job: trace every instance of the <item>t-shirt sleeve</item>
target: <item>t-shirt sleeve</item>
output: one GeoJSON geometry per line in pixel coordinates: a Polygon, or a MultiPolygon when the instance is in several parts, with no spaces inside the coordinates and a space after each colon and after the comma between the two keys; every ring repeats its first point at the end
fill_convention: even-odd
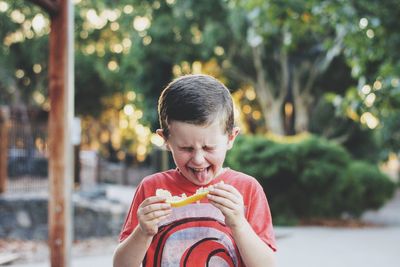
{"type": "Polygon", "coordinates": [[[275,237],[273,229],[272,218],[268,202],[265,194],[261,185],[257,184],[254,190],[255,191],[251,196],[247,212],[247,217],[250,224],[253,228],[256,233],[273,251],[277,250],[275,237]]]}
{"type": "Polygon", "coordinates": [[[143,188],[143,184],[140,184],[137,188],[137,189],[134,195],[130,208],[128,212],[119,237],[119,241],[121,242],[127,238],[132,232],[134,230],[138,223],[137,216],[137,211],[139,206],[145,198],[145,196],[143,188]]]}

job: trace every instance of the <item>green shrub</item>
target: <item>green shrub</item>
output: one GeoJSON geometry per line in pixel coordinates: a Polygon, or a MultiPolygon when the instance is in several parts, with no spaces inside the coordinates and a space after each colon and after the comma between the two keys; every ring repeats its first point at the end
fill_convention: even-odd
{"type": "Polygon", "coordinates": [[[345,149],[333,143],[321,138],[312,137],[296,145],[299,164],[298,173],[299,186],[301,190],[301,200],[296,214],[300,217],[333,217],[338,216],[338,211],[335,207],[336,194],[338,193],[342,169],[345,169],[351,157],[345,149]]]}
{"type": "Polygon", "coordinates": [[[227,156],[227,165],[234,169],[242,171],[257,178],[265,190],[276,223],[282,224],[293,223],[300,219],[339,217],[345,213],[357,216],[367,209],[380,207],[394,192],[394,184],[389,181],[386,176],[382,174],[376,166],[364,162],[354,161],[349,153],[340,145],[319,137],[311,136],[299,142],[283,143],[274,142],[262,136],[240,136],[227,156]]]}
{"type": "Polygon", "coordinates": [[[347,169],[343,172],[341,188],[341,202],[343,206],[342,209],[343,210],[354,216],[359,216],[367,209],[377,209],[382,206],[385,202],[393,196],[396,188],[395,183],[393,182],[374,165],[363,161],[355,161],[350,163],[347,169]]]}

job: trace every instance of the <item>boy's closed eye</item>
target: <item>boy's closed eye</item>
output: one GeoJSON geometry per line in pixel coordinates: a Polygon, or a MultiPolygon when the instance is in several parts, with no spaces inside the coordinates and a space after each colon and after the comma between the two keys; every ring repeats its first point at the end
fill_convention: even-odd
{"type": "Polygon", "coordinates": [[[192,152],[193,150],[193,148],[191,147],[179,147],[179,150],[187,152],[192,152]]]}
{"type": "MultiPolygon", "coordinates": [[[[216,150],[216,146],[204,146],[201,148],[205,151],[212,151],[216,150]]],[[[180,147],[178,148],[182,151],[189,152],[193,152],[194,150],[194,148],[192,147],[180,147]]]]}
{"type": "Polygon", "coordinates": [[[203,146],[203,150],[208,151],[212,151],[216,150],[216,146],[203,146]]]}

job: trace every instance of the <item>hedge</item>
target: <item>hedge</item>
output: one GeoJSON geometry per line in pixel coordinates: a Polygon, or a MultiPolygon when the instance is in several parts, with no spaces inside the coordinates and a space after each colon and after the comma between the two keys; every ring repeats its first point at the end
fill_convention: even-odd
{"type": "Polygon", "coordinates": [[[229,167],[246,173],[256,178],[263,187],[268,198],[272,213],[276,224],[283,224],[294,223],[302,219],[325,218],[339,218],[344,215],[358,217],[365,211],[369,209],[377,209],[393,196],[395,189],[395,184],[374,165],[370,163],[355,160],[345,148],[331,141],[312,135],[297,142],[277,142],[263,136],[256,136],[242,135],[237,138],[234,146],[228,153],[226,162],[229,167]]]}

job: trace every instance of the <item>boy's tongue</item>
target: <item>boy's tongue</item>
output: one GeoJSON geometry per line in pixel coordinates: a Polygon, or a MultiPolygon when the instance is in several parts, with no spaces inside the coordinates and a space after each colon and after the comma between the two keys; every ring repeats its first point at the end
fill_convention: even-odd
{"type": "Polygon", "coordinates": [[[200,170],[194,170],[193,168],[193,172],[199,182],[203,182],[207,180],[208,178],[208,169],[206,168],[204,168],[200,170]]]}

